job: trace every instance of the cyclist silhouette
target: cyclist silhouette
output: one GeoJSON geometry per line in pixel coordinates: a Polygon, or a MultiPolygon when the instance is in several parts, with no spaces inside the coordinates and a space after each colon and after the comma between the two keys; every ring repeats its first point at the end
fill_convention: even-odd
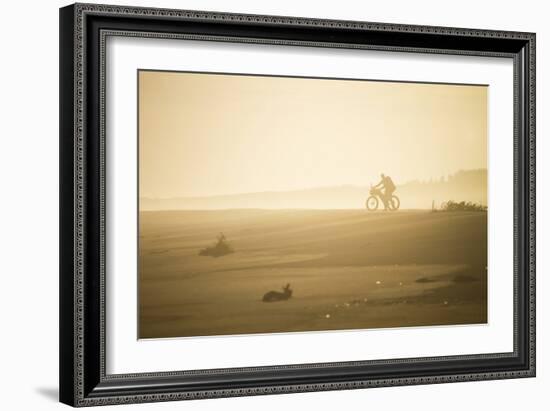
{"type": "Polygon", "coordinates": [[[395,185],[390,177],[383,174],[381,174],[381,181],[373,188],[378,188],[382,187],[384,190],[382,198],[384,205],[384,209],[387,210],[389,209],[388,204],[389,200],[391,200],[392,196],[396,189],[395,185]]]}

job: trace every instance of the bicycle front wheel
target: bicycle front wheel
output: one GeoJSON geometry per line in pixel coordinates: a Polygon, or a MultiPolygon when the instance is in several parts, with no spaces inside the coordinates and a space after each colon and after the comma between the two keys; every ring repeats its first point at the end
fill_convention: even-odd
{"type": "Polygon", "coordinates": [[[370,211],[374,211],[378,209],[379,201],[375,196],[369,196],[366,202],[366,208],[370,211]]]}

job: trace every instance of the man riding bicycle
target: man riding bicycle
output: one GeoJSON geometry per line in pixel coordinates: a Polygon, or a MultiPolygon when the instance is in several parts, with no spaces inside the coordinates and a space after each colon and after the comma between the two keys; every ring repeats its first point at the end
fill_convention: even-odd
{"type": "Polygon", "coordinates": [[[395,185],[390,177],[383,174],[381,174],[381,180],[374,188],[384,188],[383,196],[381,196],[384,206],[385,210],[388,210],[389,208],[388,204],[392,197],[392,196],[396,189],[395,185]]]}

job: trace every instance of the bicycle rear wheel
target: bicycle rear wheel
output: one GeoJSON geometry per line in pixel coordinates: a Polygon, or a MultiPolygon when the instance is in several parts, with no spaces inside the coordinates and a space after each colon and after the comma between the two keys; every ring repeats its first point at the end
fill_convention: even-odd
{"type": "Polygon", "coordinates": [[[400,201],[398,197],[394,195],[392,195],[391,199],[388,204],[388,206],[391,211],[396,211],[399,209],[400,205],[400,201]]]}

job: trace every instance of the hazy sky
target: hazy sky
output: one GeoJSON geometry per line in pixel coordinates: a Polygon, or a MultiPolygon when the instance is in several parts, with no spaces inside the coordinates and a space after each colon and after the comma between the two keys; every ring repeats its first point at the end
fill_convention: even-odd
{"type": "Polygon", "coordinates": [[[311,79],[139,71],[139,162],[140,196],[156,198],[212,195],[298,189],[348,184],[364,186],[378,181],[381,172],[390,175],[396,184],[415,179],[439,178],[460,169],[487,168],[487,86],[470,86],[311,79]]]}

